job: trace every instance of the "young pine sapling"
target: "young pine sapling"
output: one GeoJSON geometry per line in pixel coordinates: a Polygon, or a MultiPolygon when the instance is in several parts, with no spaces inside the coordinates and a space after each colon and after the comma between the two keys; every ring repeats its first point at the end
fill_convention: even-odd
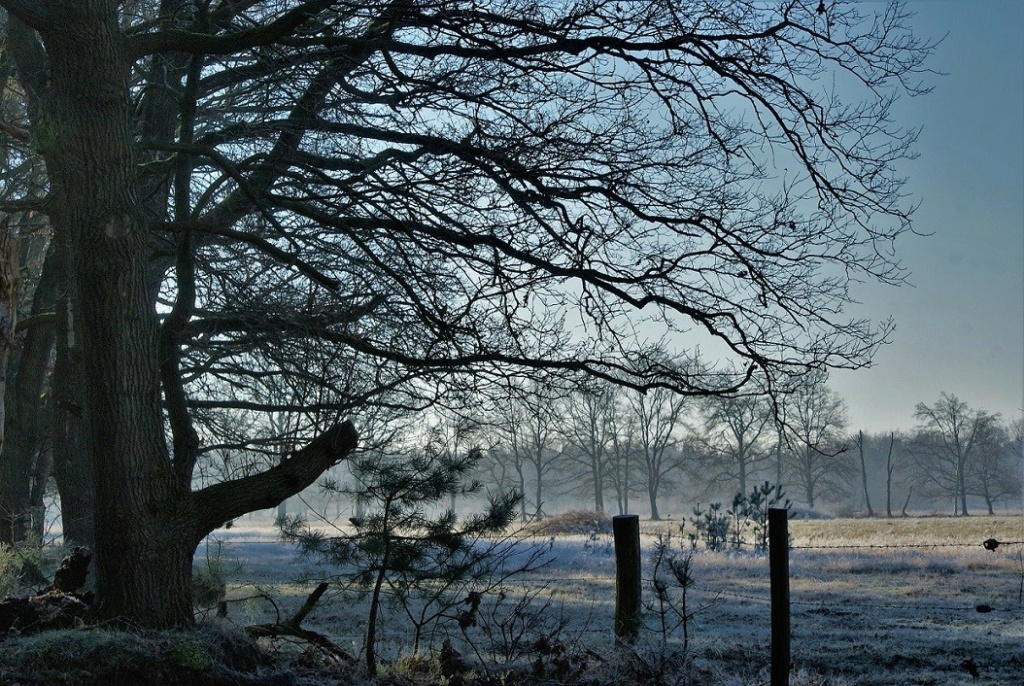
{"type": "MultiPolygon", "coordinates": [[[[354,530],[336,529],[338,536],[308,527],[303,520],[292,517],[281,523],[284,536],[298,542],[304,553],[319,557],[342,569],[334,579],[350,582],[370,592],[364,651],[367,672],[375,676],[377,663],[376,648],[378,624],[382,609],[382,594],[386,592],[411,616],[412,599],[421,591],[437,603],[436,587],[452,589],[495,574],[495,564],[508,560],[497,555],[494,540],[482,540],[502,533],[514,518],[522,498],[516,490],[489,497],[483,511],[460,520],[450,508],[431,515],[432,508],[457,496],[480,494],[483,485],[469,477],[484,456],[480,450],[474,449],[460,455],[437,451],[419,452],[403,457],[368,457],[357,461],[353,470],[358,486],[349,492],[364,503],[363,515],[350,520],[354,530]]],[[[330,483],[327,488],[344,490],[330,483]]]]}

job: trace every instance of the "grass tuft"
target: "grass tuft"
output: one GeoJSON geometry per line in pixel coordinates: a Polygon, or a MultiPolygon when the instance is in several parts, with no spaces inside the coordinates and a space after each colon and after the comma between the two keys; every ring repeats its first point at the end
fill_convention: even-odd
{"type": "Polygon", "coordinates": [[[177,684],[196,684],[200,686],[215,686],[230,684],[286,683],[281,674],[268,670],[270,661],[244,633],[223,625],[205,624],[188,631],[135,633],[94,627],[82,629],[50,631],[22,637],[9,637],[3,641],[0,653],[0,684],[71,686],[147,684],[157,686],[177,684]]]}

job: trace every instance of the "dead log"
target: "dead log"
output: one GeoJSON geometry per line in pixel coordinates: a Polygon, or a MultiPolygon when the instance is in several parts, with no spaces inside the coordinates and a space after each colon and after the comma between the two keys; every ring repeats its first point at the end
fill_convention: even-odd
{"type": "Polygon", "coordinates": [[[92,593],[78,594],[85,582],[92,553],[86,548],[78,547],[62,560],[55,573],[53,583],[40,594],[22,598],[7,598],[0,602],[0,638],[13,631],[25,635],[49,630],[73,628],[80,625],[91,604],[92,593]]]}
{"type": "Polygon", "coordinates": [[[0,637],[13,631],[23,635],[51,630],[72,628],[80,625],[89,607],[85,602],[73,595],[55,591],[25,598],[7,598],[0,602],[0,637]]]}

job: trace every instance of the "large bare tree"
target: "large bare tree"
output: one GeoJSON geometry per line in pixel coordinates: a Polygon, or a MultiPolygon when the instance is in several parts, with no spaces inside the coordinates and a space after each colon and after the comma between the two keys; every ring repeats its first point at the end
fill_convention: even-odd
{"type": "MultiPolygon", "coordinates": [[[[867,278],[898,284],[904,276],[891,246],[909,227],[911,208],[894,165],[909,154],[916,134],[892,123],[892,104],[900,93],[915,93],[929,47],[911,36],[902,7],[805,0],[706,2],[343,0],[200,1],[170,0],[1,0],[24,116],[1,127],[9,142],[46,161],[45,211],[54,230],[56,398],[82,426],[54,435],[77,450],[56,445],[95,480],[99,614],[159,627],[190,622],[190,562],[197,540],[225,520],[292,494],[355,447],[355,429],[337,418],[390,389],[400,393],[394,404],[413,409],[437,401],[455,384],[469,387],[512,376],[592,376],[640,389],[699,395],[745,391],[756,376],[771,392],[790,387],[810,369],[864,366],[889,329],[846,315],[850,282],[867,278]],[[275,458],[264,471],[194,490],[191,478],[219,412],[264,413],[292,409],[305,415],[307,447],[275,458]],[[320,401],[302,398],[282,409],[258,391],[302,374],[303,350],[332,370],[320,401]],[[646,354],[657,332],[676,335],[678,348],[711,347],[721,366],[668,366],[646,354]]],[[[0,210],[22,212],[31,198],[13,198],[0,210]]]]}
{"type": "Polygon", "coordinates": [[[506,457],[516,472],[518,479],[517,486],[523,494],[522,513],[524,520],[528,515],[539,519],[546,515],[545,505],[552,495],[558,494],[565,481],[565,449],[566,439],[562,421],[565,414],[565,398],[558,395],[551,395],[535,383],[512,387],[507,390],[507,400],[495,422],[510,453],[506,457]]]}
{"type": "Polygon", "coordinates": [[[628,400],[619,392],[610,427],[611,441],[608,452],[607,474],[609,483],[615,493],[617,514],[631,514],[630,497],[641,488],[638,466],[641,460],[639,442],[639,419],[629,406],[628,400]]]}

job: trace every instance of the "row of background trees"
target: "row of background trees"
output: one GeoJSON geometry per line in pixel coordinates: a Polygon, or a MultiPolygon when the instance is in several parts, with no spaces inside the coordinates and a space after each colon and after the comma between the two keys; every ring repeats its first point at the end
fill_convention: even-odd
{"type": "MultiPolygon", "coordinates": [[[[916,426],[909,430],[875,433],[851,430],[843,399],[821,382],[799,391],[778,408],[762,396],[685,399],[667,392],[634,393],[608,384],[591,384],[557,396],[526,385],[488,414],[435,416],[427,433],[416,431],[413,443],[452,457],[476,447],[484,451],[475,475],[497,494],[514,489],[524,494],[520,515],[523,521],[570,509],[589,509],[616,514],[641,511],[654,519],[685,515],[690,507],[716,501],[727,503],[767,481],[781,486],[802,511],[894,517],[923,511],[957,515],[1019,508],[1023,499],[1022,418],[1006,420],[944,392],[933,404],[920,403],[915,410],[916,426]]],[[[354,503],[325,504],[314,488],[290,502],[291,509],[339,510],[354,503]]],[[[390,441],[409,442],[410,433],[391,434],[390,441]]]]}

